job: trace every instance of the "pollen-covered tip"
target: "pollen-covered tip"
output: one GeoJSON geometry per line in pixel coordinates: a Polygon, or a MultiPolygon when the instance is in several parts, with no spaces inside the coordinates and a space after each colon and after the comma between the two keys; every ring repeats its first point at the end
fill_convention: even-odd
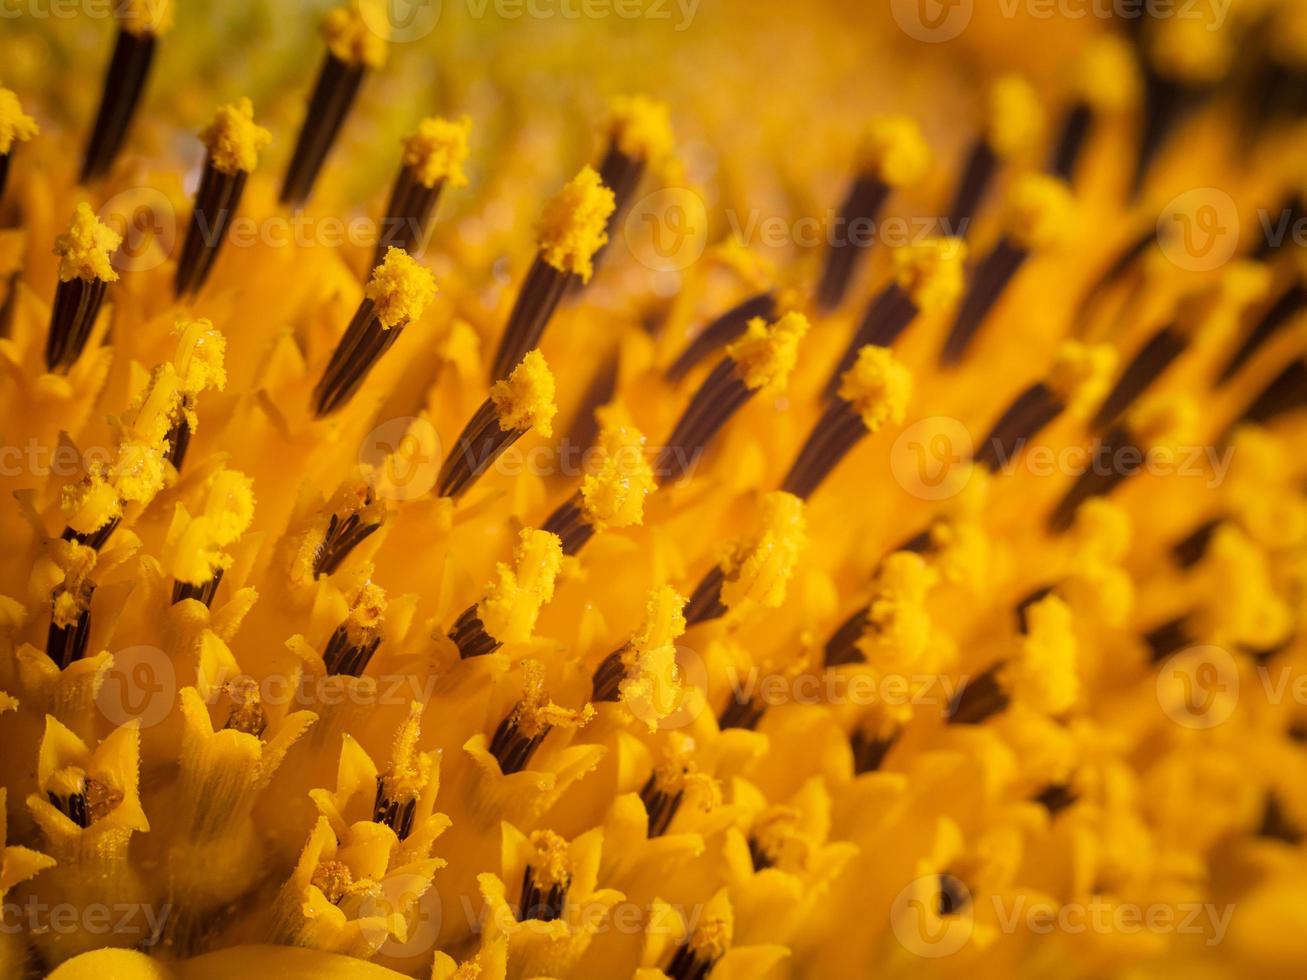
{"type": "Polygon", "coordinates": [[[1027,607],[1025,614],[1027,626],[1019,655],[1006,667],[1004,680],[1012,696],[1026,705],[1045,714],[1056,715],[1068,710],[1078,697],[1077,648],[1072,612],[1069,606],[1055,595],[1050,595],[1027,607]]]}
{"type": "Polygon", "coordinates": [[[850,403],[860,415],[868,431],[874,432],[887,422],[898,424],[904,420],[913,385],[912,372],[887,348],[868,345],[860,350],[853,367],[844,375],[838,392],[839,397],[850,403]]]}
{"type": "Polygon", "coordinates": [[[39,128],[34,118],[24,112],[16,93],[6,88],[0,87],[0,155],[9,154],[15,143],[28,141],[38,134],[39,128]]]}
{"type": "Polygon", "coordinates": [[[346,65],[374,69],[384,68],[388,54],[388,39],[383,32],[390,23],[390,15],[382,6],[382,0],[350,0],[343,5],[329,12],[322,21],[321,32],[331,54],[346,65]],[[368,5],[374,8],[371,17],[363,11],[368,5]]]}
{"type": "Polygon", "coordinates": [[[374,269],[364,291],[366,298],[373,302],[376,318],[387,330],[419,319],[438,291],[434,275],[402,249],[390,247],[382,263],[374,269]]]}
{"type": "Polygon", "coordinates": [[[765,608],[778,608],[784,601],[789,583],[797,566],[798,560],[807,543],[807,531],[804,502],[798,496],[782,491],[771,491],[762,498],[759,524],[753,535],[736,543],[720,564],[724,579],[721,590],[721,600],[727,608],[734,610],[744,608],[747,602],[765,608]]]}
{"type": "Polygon", "coordinates": [[[434,117],[423,118],[413,133],[403,140],[403,163],[420,183],[430,189],[438,183],[445,183],[452,187],[467,186],[468,180],[463,170],[463,165],[469,153],[469,138],[472,126],[471,119],[465,115],[456,120],[434,117]]]}
{"type": "Polygon", "coordinates": [[[1106,394],[1118,362],[1118,353],[1111,344],[1086,344],[1076,341],[1065,341],[1059,348],[1052,368],[1046,382],[1068,415],[1081,419],[1088,418],[1106,394]]]}
{"type": "Polygon", "coordinates": [[[642,96],[616,96],[609,102],[610,132],[613,143],[622,154],[633,159],[656,162],[670,155],[674,146],[674,138],[669,116],[669,108],[665,103],[642,96]]]}
{"type": "Polygon", "coordinates": [[[796,364],[799,343],[810,327],[809,321],[803,314],[791,311],[770,325],[760,317],[750,321],[744,335],[726,347],[727,354],[735,363],[737,373],[749,390],[754,391],[765,388],[778,391],[785,389],[796,364]]]}
{"type": "Polygon", "coordinates": [[[965,262],[969,251],[963,239],[952,237],[925,238],[896,249],[893,253],[895,277],[900,288],[909,295],[918,312],[929,313],[949,309],[957,303],[965,287],[965,262]]]}
{"type": "Polygon", "coordinates": [[[68,230],[57,238],[53,253],[60,257],[59,278],[63,283],[75,280],[112,282],[120,278],[111,263],[110,257],[122,244],[122,237],[107,225],[101,222],[88,204],[83,202],[78,204],[68,230]]]}
{"type": "Polygon", "coordinates": [[[645,499],[657,486],[652,467],[646,455],[644,435],[623,416],[608,412],[604,417],[597,443],[600,459],[598,467],[584,477],[580,491],[583,512],[587,521],[597,528],[617,528],[642,524],[645,499]]]}
{"type": "Polygon", "coordinates": [[[537,237],[541,255],[550,266],[562,272],[578,276],[587,283],[593,272],[593,256],[608,240],[606,225],[615,208],[615,197],[613,191],[604,186],[599,174],[587,165],[546,205],[537,227],[537,237]]]}
{"type": "Polygon", "coordinates": [[[490,390],[490,399],[494,406],[500,427],[503,431],[519,431],[534,430],[546,439],[552,435],[552,421],[557,411],[555,400],[555,379],[539,349],[529,352],[505,380],[497,382],[490,390]]]}
{"type": "Polygon", "coordinates": [[[1014,181],[1006,203],[1003,224],[1006,236],[1020,248],[1032,252],[1054,247],[1066,241],[1074,233],[1076,208],[1070,189],[1064,181],[1043,174],[1024,174],[1014,181]]]}
{"type": "Polygon", "coordinates": [[[541,607],[553,598],[555,581],[562,564],[562,546],[558,535],[527,527],[520,532],[511,565],[503,562],[497,564],[495,574],[477,608],[477,615],[487,633],[499,643],[523,642],[531,637],[541,607]]]}
{"type": "Polygon", "coordinates": [[[271,133],[254,122],[252,101],[243,97],[236,102],[224,105],[217,109],[211,122],[199,136],[208,150],[210,159],[214,167],[221,172],[230,175],[239,172],[252,172],[257,166],[259,152],[271,142],[271,133]]]}
{"type": "Polygon", "coordinates": [[[1004,159],[1018,158],[1028,154],[1042,139],[1046,123],[1046,117],[1043,102],[1031,84],[1020,75],[1008,74],[996,79],[989,92],[988,117],[986,138],[995,155],[1004,159]]]}
{"type": "Polygon", "coordinates": [[[1127,40],[1111,32],[1102,32],[1088,43],[1073,63],[1070,80],[1072,91],[1081,101],[1101,111],[1118,112],[1131,108],[1138,102],[1142,88],[1139,66],[1135,50],[1127,40]]]}
{"type": "Polygon", "coordinates": [[[861,153],[864,169],[875,174],[886,186],[900,188],[917,184],[924,178],[932,162],[932,152],[916,121],[907,116],[884,116],[870,121],[864,135],[861,153]]]}

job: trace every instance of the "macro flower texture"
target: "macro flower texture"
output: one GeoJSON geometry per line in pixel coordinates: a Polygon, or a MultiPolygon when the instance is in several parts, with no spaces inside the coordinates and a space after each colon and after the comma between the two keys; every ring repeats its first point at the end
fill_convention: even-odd
{"type": "Polygon", "coordinates": [[[0,977],[78,980],[1013,978],[1301,977],[1307,974],[1307,261],[1307,4],[1297,0],[272,0],[0,0],[0,977]]]}

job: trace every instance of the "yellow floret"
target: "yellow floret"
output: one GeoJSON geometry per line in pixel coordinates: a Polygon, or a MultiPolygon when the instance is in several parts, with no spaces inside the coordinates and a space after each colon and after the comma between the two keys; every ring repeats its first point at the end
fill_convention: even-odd
{"type": "Polygon", "coordinates": [[[514,551],[513,564],[497,563],[495,578],[489,583],[484,597],[477,607],[477,614],[489,635],[501,643],[523,642],[531,637],[541,607],[553,597],[555,580],[562,563],[562,546],[558,536],[548,532],[528,528],[521,531],[514,551]]]}
{"type": "Polygon", "coordinates": [[[385,0],[350,0],[350,2],[328,13],[322,24],[322,34],[332,55],[347,65],[378,69],[385,67],[388,51],[388,39],[389,13],[380,5],[385,0]],[[370,5],[374,8],[365,13],[364,5],[370,5]]]}
{"type": "Polygon", "coordinates": [[[858,411],[869,433],[874,432],[887,422],[899,424],[904,420],[913,385],[911,371],[887,348],[867,344],[859,352],[853,367],[843,375],[838,394],[858,411]]]}
{"type": "Polygon", "coordinates": [[[550,700],[544,688],[545,672],[543,664],[535,660],[526,660],[522,666],[524,677],[522,698],[513,714],[513,718],[520,733],[530,737],[552,728],[580,728],[589,723],[595,715],[595,708],[589,702],[580,709],[570,709],[559,705],[550,700]]]}
{"type": "Polygon", "coordinates": [[[28,141],[40,131],[34,119],[23,112],[16,94],[7,88],[0,87],[0,155],[9,154],[15,141],[28,141]]]}
{"type": "Polygon", "coordinates": [[[100,280],[106,282],[116,281],[119,277],[110,262],[110,255],[121,245],[122,237],[99,220],[88,204],[84,202],[78,204],[68,230],[57,238],[54,251],[61,259],[59,270],[60,280],[66,282],[78,278],[88,281],[100,280]]]}
{"type": "Polygon", "coordinates": [[[1141,88],[1139,70],[1132,47],[1126,39],[1114,33],[1103,33],[1090,42],[1074,63],[1071,81],[1072,92],[1087,104],[1102,111],[1117,112],[1131,108],[1137,102],[1141,88]]]}
{"type": "Polygon", "coordinates": [[[915,120],[902,116],[887,116],[872,120],[866,131],[862,153],[864,167],[890,187],[904,187],[918,183],[925,176],[932,159],[931,150],[915,120]]]}
{"type": "Polygon", "coordinates": [[[201,134],[200,138],[208,150],[210,159],[217,170],[227,174],[234,174],[239,171],[252,172],[257,166],[259,151],[271,142],[270,131],[254,123],[252,103],[249,98],[242,98],[235,103],[224,105],[217,110],[211,123],[201,134]]]}
{"type": "Polygon", "coordinates": [[[61,510],[68,527],[82,534],[89,534],[100,529],[121,515],[121,503],[117,491],[106,479],[102,467],[93,467],[86,477],[77,483],[63,487],[61,494],[61,510]]]}
{"type": "Polygon", "coordinates": [[[403,163],[425,187],[432,188],[441,181],[452,187],[467,186],[468,180],[462,168],[469,153],[468,143],[472,124],[470,117],[464,115],[456,121],[439,117],[428,117],[421,120],[416,131],[403,140],[403,163]]]}
{"type": "Polygon", "coordinates": [[[1293,612],[1288,602],[1278,594],[1267,555],[1242,531],[1233,525],[1225,524],[1217,530],[1209,547],[1208,563],[1213,581],[1213,602],[1204,612],[1216,634],[1217,643],[1244,646],[1253,650],[1276,649],[1292,636],[1294,628],[1293,612]]]}
{"type": "Polygon", "coordinates": [[[788,585],[807,540],[803,500],[783,491],[773,491],[763,497],[758,531],[751,537],[738,542],[720,563],[725,579],[721,592],[722,602],[732,610],[741,608],[746,602],[766,608],[777,608],[783,603],[788,585]]]}
{"type": "Polygon", "coordinates": [[[1063,600],[1051,594],[1026,609],[1027,631],[1021,642],[1021,653],[1008,667],[1006,678],[1013,696],[1027,706],[1046,714],[1057,715],[1069,709],[1078,697],[1077,651],[1071,610],[1063,600]]]}
{"type": "Polygon", "coordinates": [[[159,36],[170,30],[174,22],[173,0],[118,0],[114,7],[119,18],[122,31],[139,36],[159,36]]]}
{"type": "Polygon", "coordinates": [[[610,102],[610,134],[615,145],[625,156],[643,161],[656,162],[671,154],[675,143],[669,117],[669,108],[665,103],[637,95],[615,97],[610,102]]]}
{"type": "Polygon", "coordinates": [[[1106,395],[1118,361],[1117,349],[1109,344],[1086,344],[1076,341],[1065,341],[1059,347],[1051,370],[1046,382],[1068,414],[1076,418],[1086,418],[1106,395]]]}
{"type": "Polygon", "coordinates": [[[927,238],[896,249],[893,254],[896,282],[910,297],[917,310],[926,313],[949,309],[957,302],[965,287],[964,264],[968,252],[966,244],[958,237],[927,238]]]}
{"type": "Polygon", "coordinates": [[[586,166],[546,205],[536,230],[541,255],[548,264],[559,271],[579,276],[584,281],[588,281],[593,272],[593,256],[608,240],[606,225],[615,208],[615,197],[612,190],[604,186],[599,175],[593,168],[586,166]]]}
{"type": "Polygon", "coordinates": [[[998,157],[1005,159],[1023,156],[1035,148],[1042,138],[1046,121],[1043,101],[1028,81],[1018,75],[1003,75],[995,81],[989,93],[988,143],[998,157]]]}
{"type": "Polygon", "coordinates": [[[216,572],[230,564],[230,559],[222,550],[235,542],[247,529],[253,518],[254,500],[251,479],[238,471],[221,470],[210,481],[202,512],[185,522],[173,548],[172,573],[177,580],[196,585],[210,581],[216,572]]]}
{"type": "Polygon", "coordinates": [[[1028,251],[1035,251],[1056,245],[1066,240],[1074,229],[1075,205],[1070,191],[1065,182],[1045,175],[1032,173],[1023,175],[1014,181],[1006,206],[1004,224],[1006,234],[1018,246],[1028,251]]]}
{"type": "Polygon", "coordinates": [[[376,317],[384,328],[388,329],[417,320],[438,292],[434,275],[403,250],[392,246],[387,250],[383,263],[374,269],[365,289],[365,295],[374,305],[376,317]]]}
{"type": "Polygon", "coordinates": [[[744,334],[726,348],[726,354],[736,362],[736,372],[750,390],[769,389],[777,392],[784,389],[797,362],[798,344],[809,328],[809,322],[803,314],[791,311],[769,326],[761,317],[751,320],[744,334]]]}
{"type": "Polygon", "coordinates": [[[656,730],[658,722],[673,712],[680,702],[681,688],[675,642],[685,631],[686,623],[682,612],[686,599],[669,586],[662,586],[652,593],[648,602],[645,620],[634,635],[623,658],[627,673],[618,686],[623,704],[652,731],[656,730]]]}
{"type": "Polygon", "coordinates": [[[225,359],[225,338],[208,319],[200,318],[193,320],[178,320],[173,332],[180,336],[173,364],[178,376],[180,388],[187,393],[194,394],[209,388],[223,390],[226,384],[225,359]]]}
{"type": "Polygon", "coordinates": [[[644,499],[656,488],[653,470],[646,456],[644,436],[627,420],[610,413],[605,417],[597,443],[601,457],[598,468],[584,477],[581,488],[583,508],[587,521],[597,528],[634,526],[642,523],[644,499]]]}
{"type": "Polygon", "coordinates": [[[529,842],[533,850],[529,864],[533,874],[533,879],[538,887],[545,888],[552,885],[559,884],[566,886],[571,880],[570,866],[567,841],[553,831],[545,830],[537,830],[530,833],[529,842]]]}
{"type": "Polygon", "coordinates": [[[534,429],[539,435],[547,438],[552,435],[552,421],[557,411],[555,400],[555,379],[540,351],[536,349],[529,352],[507,378],[498,382],[491,388],[490,398],[495,407],[501,429],[505,431],[534,429]]]}
{"type": "Polygon", "coordinates": [[[709,900],[704,907],[698,926],[688,941],[689,946],[701,961],[711,963],[725,955],[733,943],[734,920],[733,911],[726,889],[722,889],[709,900]]]}
{"type": "Polygon", "coordinates": [[[897,552],[888,556],[882,564],[868,609],[867,627],[857,644],[870,665],[882,676],[893,675],[906,678],[925,671],[924,659],[932,640],[932,620],[924,605],[928,593],[937,580],[938,574],[919,553],[897,552]]]}

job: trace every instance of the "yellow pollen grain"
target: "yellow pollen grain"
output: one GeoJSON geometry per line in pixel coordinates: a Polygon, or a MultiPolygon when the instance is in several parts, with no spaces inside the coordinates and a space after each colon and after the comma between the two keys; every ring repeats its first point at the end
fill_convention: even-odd
{"type": "Polygon", "coordinates": [[[873,433],[886,423],[901,424],[905,417],[907,406],[912,394],[913,382],[910,370],[894,356],[890,348],[867,345],[860,349],[853,367],[843,375],[838,394],[859,413],[868,431],[873,433]]]}
{"type": "Polygon", "coordinates": [[[948,309],[955,305],[965,288],[965,274],[964,265],[968,252],[966,244],[959,237],[927,238],[895,249],[893,255],[896,283],[908,294],[917,310],[925,314],[948,309]]]}
{"type": "Polygon", "coordinates": [[[630,158],[655,163],[670,155],[675,145],[668,105],[641,95],[614,97],[609,104],[611,139],[621,153],[630,158]]]}
{"type": "Polygon", "coordinates": [[[1054,715],[1063,713],[1074,704],[1079,693],[1079,682],[1077,672],[1077,648],[1071,609],[1063,600],[1051,594],[1026,609],[1027,631],[1021,642],[1020,655],[1009,665],[1006,675],[1013,695],[1026,705],[1045,714],[1054,715]]]}
{"type": "Polygon", "coordinates": [[[6,88],[0,87],[0,155],[8,154],[16,141],[28,141],[38,134],[39,128],[34,118],[24,113],[18,98],[14,92],[6,88]]]}
{"type": "Polygon", "coordinates": [[[608,240],[606,225],[615,208],[615,197],[613,191],[604,186],[599,174],[587,165],[546,205],[536,229],[541,257],[552,267],[562,272],[579,276],[586,283],[593,273],[593,256],[608,240]]]}
{"type": "Polygon", "coordinates": [[[392,246],[387,250],[383,263],[374,269],[364,291],[366,298],[373,303],[376,317],[384,328],[388,329],[417,320],[432,301],[437,291],[434,275],[405,251],[392,246]]]}
{"type": "Polygon", "coordinates": [[[557,411],[555,400],[555,379],[540,351],[536,349],[529,352],[507,378],[498,382],[491,388],[490,398],[494,405],[502,431],[523,431],[532,429],[545,439],[552,435],[552,421],[557,411]]]}
{"type": "Polygon", "coordinates": [[[1060,345],[1046,383],[1071,417],[1087,418],[1106,395],[1118,362],[1118,353],[1111,344],[1086,344],[1076,341],[1065,341],[1060,345]]]}
{"type": "Polygon", "coordinates": [[[59,276],[61,281],[67,282],[79,278],[85,281],[115,282],[119,277],[110,261],[110,256],[121,245],[122,239],[114,230],[100,221],[87,203],[78,203],[68,230],[56,239],[54,254],[60,257],[59,276]]]}
{"type": "Polygon", "coordinates": [[[750,390],[766,389],[778,392],[784,390],[796,365],[799,342],[809,329],[809,321],[803,314],[790,311],[769,326],[760,316],[751,320],[743,336],[726,347],[726,354],[735,361],[737,374],[750,390]]]}
{"type": "Polygon", "coordinates": [[[122,31],[139,36],[161,36],[173,27],[174,19],[173,0],[118,0],[115,8],[122,31]]]}
{"type": "Polygon", "coordinates": [[[1006,203],[1003,224],[1006,235],[1019,247],[1028,251],[1036,251],[1052,247],[1065,241],[1074,230],[1076,209],[1073,197],[1065,182],[1046,175],[1030,173],[1022,175],[1015,180],[1006,203]]]}
{"type": "Polygon", "coordinates": [[[384,6],[385,0],[350,0],[350,2],[329,12],[322,22],[321,32],[331,54],[340,61],[351,66],[360,66],[375,70],[384,67],[388,52],[389,13],[384,6]]]}
{"type": "Polygon", "coordinates": [[[597,442],[601,458],[597,469],[584,477],[581,488],[583,511],[588,522],[598,528],[637,526],[643,523],[644,499],[657,487],[653,472],[645,451],[644,435],[626,420],[613,413],[609,413],[601,419],[602,426],[597,442]]]}
{"type": "Polygon", "coordinates": [[[80,533],[87,534],[98,530],[121,515],[121,501],[115,488],[106,479],[102,468],[94,467],[82,481],[64,487],[61,493],[61,511],[68,526],[80,533]]]}
{"type": "Polygon", "coordinates": [[[463,187],[469,183],[462,166],[469,154],[469,138],[472,126],[471,118],[464,114],[457,121],[435,116],[423,118],[415,131],[403,140],[403,163],[420,183],[432,189],[440,182],[453,187],[463,187]]]}
{"type": "Polygon", "coordinates": [[[1088,43],[1073,63],[1071,78],[1071,90],[1078,98],[1088,105],[1105,112],[1118,112],[1131,108],[1137,103],[1141,90],[1140,74],[1133,48],[1124,38],[1112,33],[1103,33],[1088,43]]]}
{"type": "Polygon", "coordinates": [[[762,498],[760,523],[755,534],[739,542],[727,553],[720,566],[724,574],[724,583],[721,592],[722,601],[730,609],[740,608],[747,602],[766,608],[778,608],[784,601],[788,586],[807,541],[807,533],[803,500],[784,491],[772,491],[762,498]]]}
{"type": "Polygon", "coordinates": [[[542,606],[553,598],[555,581],[562,564],[562,542],[556,534],[527,527],[520,532],[511,564],[497,563],[495,575],[487,587],[483,598],[477,607],[477,614],[488,634],[501,643],[523,642],[530,638],[542,606]]]}
{"type": "Polygon", "coordinates": [[[544,688],[545,668],[539,661],[529,660],[523,663],[524,681],[522,698],[513,714],[515,724],[520,733],[528,737],[533,737],[550,728],[563,728],[574,729],[584,727],[595,717],[595,710],[592,704],[587,703],[580,709],[571,709],[558,705],[550,700],[544,688]]]}
{"type": "Polygon", "coordinates": [[[888,186],[898,188],[918,184],[925,176],[932,161],[931,149],[915,120],[905,116],[885,116],[871,120],[863,137],[862,158],[864,169],[872,173],[888,186]]]}
{"type": "Polygon", "coordinates": [[[1027,155],[1036,148],[1044,134],[1046,119],[1043,101],[1028,81],[1018,75],[1008,74],[997,79],[991,87],[989,94],[989,112],[987,140],[994,153],[1001,159],[1011,159],[1027,155]]]}
{"type": "Polygon", "coordinates": [[[676,660],[676,641],[687,629],[683,611],[686,599],[672,588],[664,585],[653,591],[648,601],[645,618],[640,628],[633,636],[623,658],[627,676],[620,682],[619,689],[623,703],[653,731],[657,730],[658,721],[675,711],[680,699],[679,671],[676,660]]]}
{"type": "Polygon", "coordinates": [[[271,133],[254,122],[252,101],[246,97],[218,108],[211,123],[201,132],[200,137],[207,149],[213,166],[221,172],[231,175],[241,171],[252,172],[257,166],[259,152],[271,142],[271,133]]]}
{"type": "Polygon", "coordinates": [[[545,887],[556,885],[568,886],[571,877],[569,867],[567,841],[556,833],[549,830],[537,830],[530,833],[529,842],[534,852],[529,862],[537,885],[545,887]]]}

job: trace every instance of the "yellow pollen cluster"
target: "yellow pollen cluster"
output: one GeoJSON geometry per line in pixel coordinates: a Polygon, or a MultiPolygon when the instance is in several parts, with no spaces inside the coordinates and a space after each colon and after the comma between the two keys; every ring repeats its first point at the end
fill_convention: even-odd
{"type": "Polygon", "coordinates": [[[1043,136],[1046,123],[1043,102],[1028,81],[1017,75],[1004,75],[995,81],[989,93],[988,143],[998,157],[1008,159],[1025,156],[1036,148],[1043,136]]]}
{"type": "Polygon", "coordinates": [[[599,174],[587,165],[546,205],[536,228],[540,254],[549,265],[562,272],[578,276],[584,282],[588,282],[593,272],[593,256],[608,240],[606,225],[615,208],[615,197],[612,190],[604,186],[599,174]]]}
{"type": "MultiPolygon", "coordinates": [[[[180,336],[173,363],[178,379],[178,387],[185,393],[192,395],[211,388],[221,390],[225,388],[227,379],[225,365],[226,340],[208,319],[200,318],[191,321],[179,320],[173,332],[180,336]]],[[[194,431],[198,419],[188,418],[194,431]]]]}
{"type": "Polygon", "coordinates": [[[329,12],[322,22],[322,34],[331,54],[346,65],[364,67],[375,70],[384,67],[387,59],[390,24],[390,15],[385,6],[385,0],[352,0],[348,3],[329,12]]]}
{"type": "Polygon", "coordinates": [[[490,397],[495,407],[501,429],[505,431],[532,429],[546,439],[552,435],[552,421],[557,411],[555,400],[555,380],[542,354],[537,349],[529,352],[506,379],[498,382],[491,388],[490,397]]]}
{"type": "Polygon", "coordinates": [[[1004,226],[1007,236],[1019,247],[1028,251],[1039,251],[1063,243],[1073,233],[1076,213],[1074,200],[1065,182],[1042,174],[1024,174],[1014,181],[1005,207],[1004,226]]]}
{"type": "Polygon", "coordinates": [[[123,31],[140,36],[154,35],[160,36],[172,28],[174,21],[173,0],[119,0],[114,7],[123,31]]]}
{"type": "Polygon", "coordinates": [[[867,345],[859,350],[854,366],[843,375],[838,394],[860,414],[868,431],[873,433],[887,423],[899,424],[903,422],[912,392],[912,375],[908,368],[898,360],[888,348],[867,345]]]}
{"type": "Polygon", "coordinates": [[[209,484],[202,512],[192,517],[179,507],[171,536],[174,542],[170,572],[178,581],[199,585],[209,582],[216,572],[230,564],[230,558],[222,551],[237,540],[249,526],[254,512],[253,481],[243,474],[232,470],[222,470],[215,474],[209,484]]]}
{"type": "Polygon", "coordinates": [[[1073,65],[1071,88],[1076,96],[1090,106],[1106,112],[1119,112],[1131,108],[1138,100],[1141,87],[1139,71],[1132,48],[1126,39],[1113,33],[1105,32],[1087,44],[1073,65]]]}
{"type": "Polygon", "coordinates": [[[807,540],[803,501],[794,495],[781,491],[771,491],[763,497],[758,531],[752,536],[736,544],[720,564],[725,578],[721,593],[722,601],[730,610],[746,609],[746,604],[777,609],[784,601],[787,589],[807,540]]]}
{"type": "Polygon", "coordinates": [[[790,311],[769,326],[762,318],[751,319],[743,336],[726,347],[726,352],[736,363],[736,372],[750,390],[768,389],[774,391],[783,391],[796,364],[799,343],[809,328],[809,322],[803,314],[790,311]]]}
{"type": "Polygon", "coordinates": [[[1200,416],[1197,402],[1187,394],[1164,394],[1144,398],[1127,418],[1127,427],[1141,447],[1147,449],[1175,449],[1180,446],[1194,442],[1200,416]]]}
{"type": "Polygon", "coordinates": [[[1027,633],[1022,639],[1020,653],[1008,666],[1006,678],[1013,696],[1027,706],[1046,714],[1057,715],[1070,709],[1078,697],[1077,648],[1071,610],[1063,600],[1051,594],[1026,609],[1027,633]]]}
{"type": "Polygon", "coordinates": [[[257,166],[259,152],[271,142],[271,133],[254,122],[252,101],[246,97],[235,102],[221,106],[216,110],[213,120],[200,136],[209,153],[213,166],[219,171],[230,175],[241,171],[252,172],[257,166]]]}
{"type": "Polygon", "coordinates": [[[31,116],[24,113],[16,94],[7,88],[0,87],[0,155],[8,154],[16,141],[28,141],[39,132],[39,127],[31,116]]]}
{"type": "Polygon", "coordinates": [[[886,116],[873,119],[868,125],[863,139],[862,156],[864,168],[890,187],[900,188],[917,184],[924,178],[932,161],[932,152],[916,121],[906,116],[886,116]]]}
{"type": "Polygon", "coordinates": [[[529,840],[533,852],[530,862],[534,880],[538,886],[567,885],[571,879],[568,856],[568,844],[562,837],[550,830],[536,830],[531,833],[529,840]]]}
{"type": "Polygon", "coordinates": [[[110,261],[110,256],[122,244],[121,236],[99,220],[88,204],[78,203],[68,230],[57,238],[53,253],[60,257],[59,276],[61,281],[67,282],[79,278],[88,281],[100,280],[111,283],[119,278],[110,261]]]}
{"type": "Polygon", "coordinates": [[[881,674],[907,677],[920,671],[931,639],[932,623],[925,606],[927,594],[936,582],[937,574],[921,555],[909,552],[897,552],[884,559],[868,610],[868,626],[857,644],[868,662],[881,674]]]}
{"type": "Polygon", "coordinates": [[[675,145],[668,108],[665,103],[637,95],[615,97],[609,102],[611,139],[626,157],[655,163],[670,155],[675,145]]]}
{"type": "Polygon", "coordinates": [[[595,716],[594,705],[587,703],[580,709],[570,709],[559,705],[550,700],[544,689],[545,666],[536,660],[527,660],[522,665],[524,680],[523,695],[513,714],[516,726],[521,734],[532,737],[549,728],[580,728],[588,724],[595,716]]]}
{"type": "Polygon", "coordinates": [[[1066,341],[1060,345],[1046,383],[1071,417],[1087,418],[1107,393],[1118,361],[1117,349],[1109,344],[1086,344],[1076,341],[1066,341]]]}
{"type": "Polygon", "coordinates": [[[433,274],[402,249],[389,247],[382,263],[374,269],[365,289],[365,297],[374,304],[375,314],[382,326],[388,329],[417,320],[434,298],[437,288],[433,274]]]}
{"type": "Polygon", "coordinates": [[[467,186],[468,180],[463,170],[463,165],[469,153],[469,138],[472,126],[471,118],[465,115],[456,120],[439,117],[428,117],[421,120],[415,132],[403,139],[403,163],[423,186],[431,188],[442,182],[451,187],[467,186]]]}
{"type": "Polygon", "coordinates": [[[583,508],[587,521],[596,528],[616,528],[639,525],[643,522],[644,500],[657,486],[645,449],[645,437],[625,417],[611,410],[605,413],[597,444],[601,458],[597,469],[584,477],[581,488],[583,508]]]}
{"type": "MultiPolygon", "coordinates": [[[[422,703],[414,701],[410,703],[406,719],[397,731],[393,744],[390,764],[384,774],[385,793],[391,801],[407,801],[419,797],[430,780],[433,764],[430,754],[417,751],[421,733],[422,703]]],[[[384,605],[384,597],[380,600],[384,605]]]]}
{"type": "Polygon", "coordinates": [[[965,243],[961,238],[942,237],[923,239],[895,249],[893,253],[895,276],[898,284],[910,297],[917,310],[923,313],[931,313],[949,309],[956,304],[965,287],[965,261],[969,252],[965,243]]]}
{"type": "Polygon", "coordinates": [[[656,731],[660,720],[676,709],[681,694],[675,642],[685,632],[686,624],[682,611],[687,599],[668,586],[661,586],[652,593],[648,601],[645,618],[639,630],[633,635],[624,659],[627,669],[626,677],[619,684],[622,701],[635,716],[646,723],[650,731],[656,731]]]}
{"type": "Polygon", "coordinates": [[[117,491],[106,478],[102,467],[97,465],[92,468],[84,479],[64,487],[61,493],[61,511],[68,526],[79,533],[88,534],[100,529],[121,514],[121,501],[117,491]]]}
{"type": "Polygon", "coordinates": [[[559,537],[549,532],[528,528],[520,531],[511,564],[497,563],[495,576],[488,585],[484,596],[477,608],[477,614],[488,634],[501,643],[524,642],[530,638],[542,606],[553,598],[555,581],[562,564],[562,547],[559,537]]]}
{"type": "Polygon", "coordinates": [[[1292,634],[1294,627],[1293,610],[1277,592],[1263,551],[1239,529],[1227,523],[1218,529],[1210,546],[1210,572],[1215,580],[1212,592],[1215,602],[1202,613],[1209,619],[1217,637],[1226,643],[1257,651],[1272,650],[1284,643],[1292,634]]]}

